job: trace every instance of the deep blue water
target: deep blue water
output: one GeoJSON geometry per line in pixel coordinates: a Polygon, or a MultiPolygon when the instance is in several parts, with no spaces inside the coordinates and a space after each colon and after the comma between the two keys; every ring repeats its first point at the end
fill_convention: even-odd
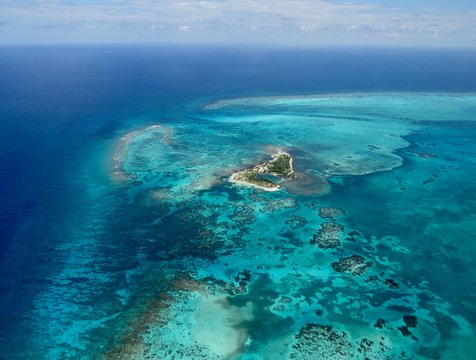
{"type": "Polygon", "coordinates": [[[11,47],[3,48],[0,54],[1,156],[2,222],[2,253],[29,212],[33,212],[52,196],[51,188],[64,185],[64,167],[70,165],[74,156],[91,136],[113,134],[128,118],[149,111],[160,111],[170,116],[188,101],[199,98],[327,92],[402,91],[473,92],[476,87],[476,52],[472,50],[364,49],[283,50],[129,47],[11,47]]]}
{"type": "MultiPolygon", "coordinates": [[[[476,93],[476,50],[416,49],[265,49],[146,47],[6,47],[0,49],[0,322],[0,357],[7,359],[27,358],[23,349],[15,353],[15,345],[29,346],[27,325],[29,311],[38,289],[49,286],[48,278],[62,269],[63,261],[55,257],[54,249],[64,240],[68,229],[95,216],[82,192],[85,180],[82,176],[84,167],[91,167],[108,153],[109,142],[140,124],[150,124],[166,119],[170,123],[183,121],[181,113],[195,104],[217,99],[245,96],[369,92],[425,92],[476,93]]],[[[366,192],[366,177],[357,188],[366,192]]],[[[339,190],[332,195],[338,202],[339,190]]],[[[437,128],[434,137],[442,136],[437,128]]],[[[360,227],[372,226],[363,221],[360,227]]],[[[358,213],[359,209],[349,209],[351,213],[358,213]]],[[[104,174],[97,174],[97,183],[104,174]]],[[[469,133],[475,134],[473,126],[469,133]]]]}

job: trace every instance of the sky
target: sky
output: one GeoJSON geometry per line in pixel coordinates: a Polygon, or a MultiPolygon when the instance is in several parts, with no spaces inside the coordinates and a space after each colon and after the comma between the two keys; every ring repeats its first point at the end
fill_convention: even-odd
{"type": "Polygon", "coordinates": [[[0,0],[0,45],[74,43],[159,43],[226,44],[320,46],[396,46],[476,47],[476,0],[300,0],[70,0],[0,0]]]}

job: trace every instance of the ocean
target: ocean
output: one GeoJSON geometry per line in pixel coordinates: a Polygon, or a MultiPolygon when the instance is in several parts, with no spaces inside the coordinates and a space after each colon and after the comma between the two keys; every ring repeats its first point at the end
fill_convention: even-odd
{"type": "Polygon", "coordinates": [[[279,49],[263,48],[144,46],[42,46],[0,48],[0,359],[359,359],[475,359],[476,289],[476,186],[473,180],[476,175],[476,50],[460,49],[366,48],[279,49]],[[282,176],[276,191],[230,182],[230,175],[268,162],[283,151],[292,157],[293,176],[282,176]]]}

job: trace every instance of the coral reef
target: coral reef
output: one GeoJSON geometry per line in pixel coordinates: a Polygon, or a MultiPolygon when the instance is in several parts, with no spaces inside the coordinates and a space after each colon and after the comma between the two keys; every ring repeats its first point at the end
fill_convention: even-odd
{"type": "Polygon", "coordinates": [[[345,215],[345,210],[337,208],[329,207],[320,207],[318,211],[318,213],[321,218],[328,219],[332,219],[336,217],[345,215]]]}
{"type": "Polygon", "coordinates": [[[299,332],[296,336],[297,341],[293,346],[293,352],[290,358],[293,359],[335,359],[352,358],[352,345],[349,340],[347,333],[334,329],[332,325],[310,324],[306,324],[299,332]]]}
{"type": "Polygon", "coordinates": [[[321,226],[317,231],[317,233],[313,235],[313,239],[309,242],[312,244],[316,244],[319,248],[324,249],[333,249],[341,245],[340,237],[343,232],[344,228],[342,225],[332,222],[324,222],[321,226]]]}
{"type": "Polygon", "coordinates": [[[300,216],[292,215],[289,219],[285,221],[286,224],[290,226],[292,230],[298,229],[303,227],[307,224],[307,220],[304,218],[300,216]]]}
{"type": "Polygon", "coordinates": [[[362,275],[369,270],[369,268],[373,265],[372,262],[368,261],[363,257],[355,254],[348,257],[341,258],[338,262],[334,262],[331,264],[332,268],[338,272],[344,273],[348,273],[354,276],[358,276],[362,275]]]}
{"type": "Polygon", "coordinates": [[[358,339],[353,339],[348,332],[340,330],[332,325],[314,324],[306,324],[299,332],[296,336],[296,340],[293,346],[293,350],[290,355],[290,359],[297,360],[331,359],[342,360],[350,359],[369,360],[412,359],[405,352],[394,346],[384,337],[373,337],[370,339],[365,337],[358,339]]]}

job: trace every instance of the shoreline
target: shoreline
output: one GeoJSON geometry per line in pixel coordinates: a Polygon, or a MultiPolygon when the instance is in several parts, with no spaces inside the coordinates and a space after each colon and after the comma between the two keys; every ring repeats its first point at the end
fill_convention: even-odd
{"type": "Polygon", "coordinates": [[[270,192],[275,192],[283,189],[282,188],[282,187],[278,185],[279,186],[273,187],[266,187],[251,183],[243,181],[237,180],[235,178],[236,173],[235,173],[228,177],[227,181],[233,184],[235,184],[241,186],[248,186],[270,192]]]}
{"type": "Polygon", "coordinates": [[[227,180],[231,183],[243,186],[249,186],[270,192],[282,190],[283,188],[280,184],[286,181],[289,177],[295,173],[293,167],[293,160],[291,155],[284,151],[280,150],[271,156],[272,159],[263,163],[257,165],[234,173],[229,176],[227,180]],[[257,176],[268,174],[282,180],[280,183],[275,183],[269,180],[263,179],[257,179],[257,176]],[[276,165],[279,168],[284,165],[281,163],[284,158],[285,160],[284,169],[280,171],[272,171],[276,169],[276,165]],[[270,185],[268,186],[260,185],[259,182],[270,185]],[[237,178],[242,176],[242,179],[237,178]]]}

